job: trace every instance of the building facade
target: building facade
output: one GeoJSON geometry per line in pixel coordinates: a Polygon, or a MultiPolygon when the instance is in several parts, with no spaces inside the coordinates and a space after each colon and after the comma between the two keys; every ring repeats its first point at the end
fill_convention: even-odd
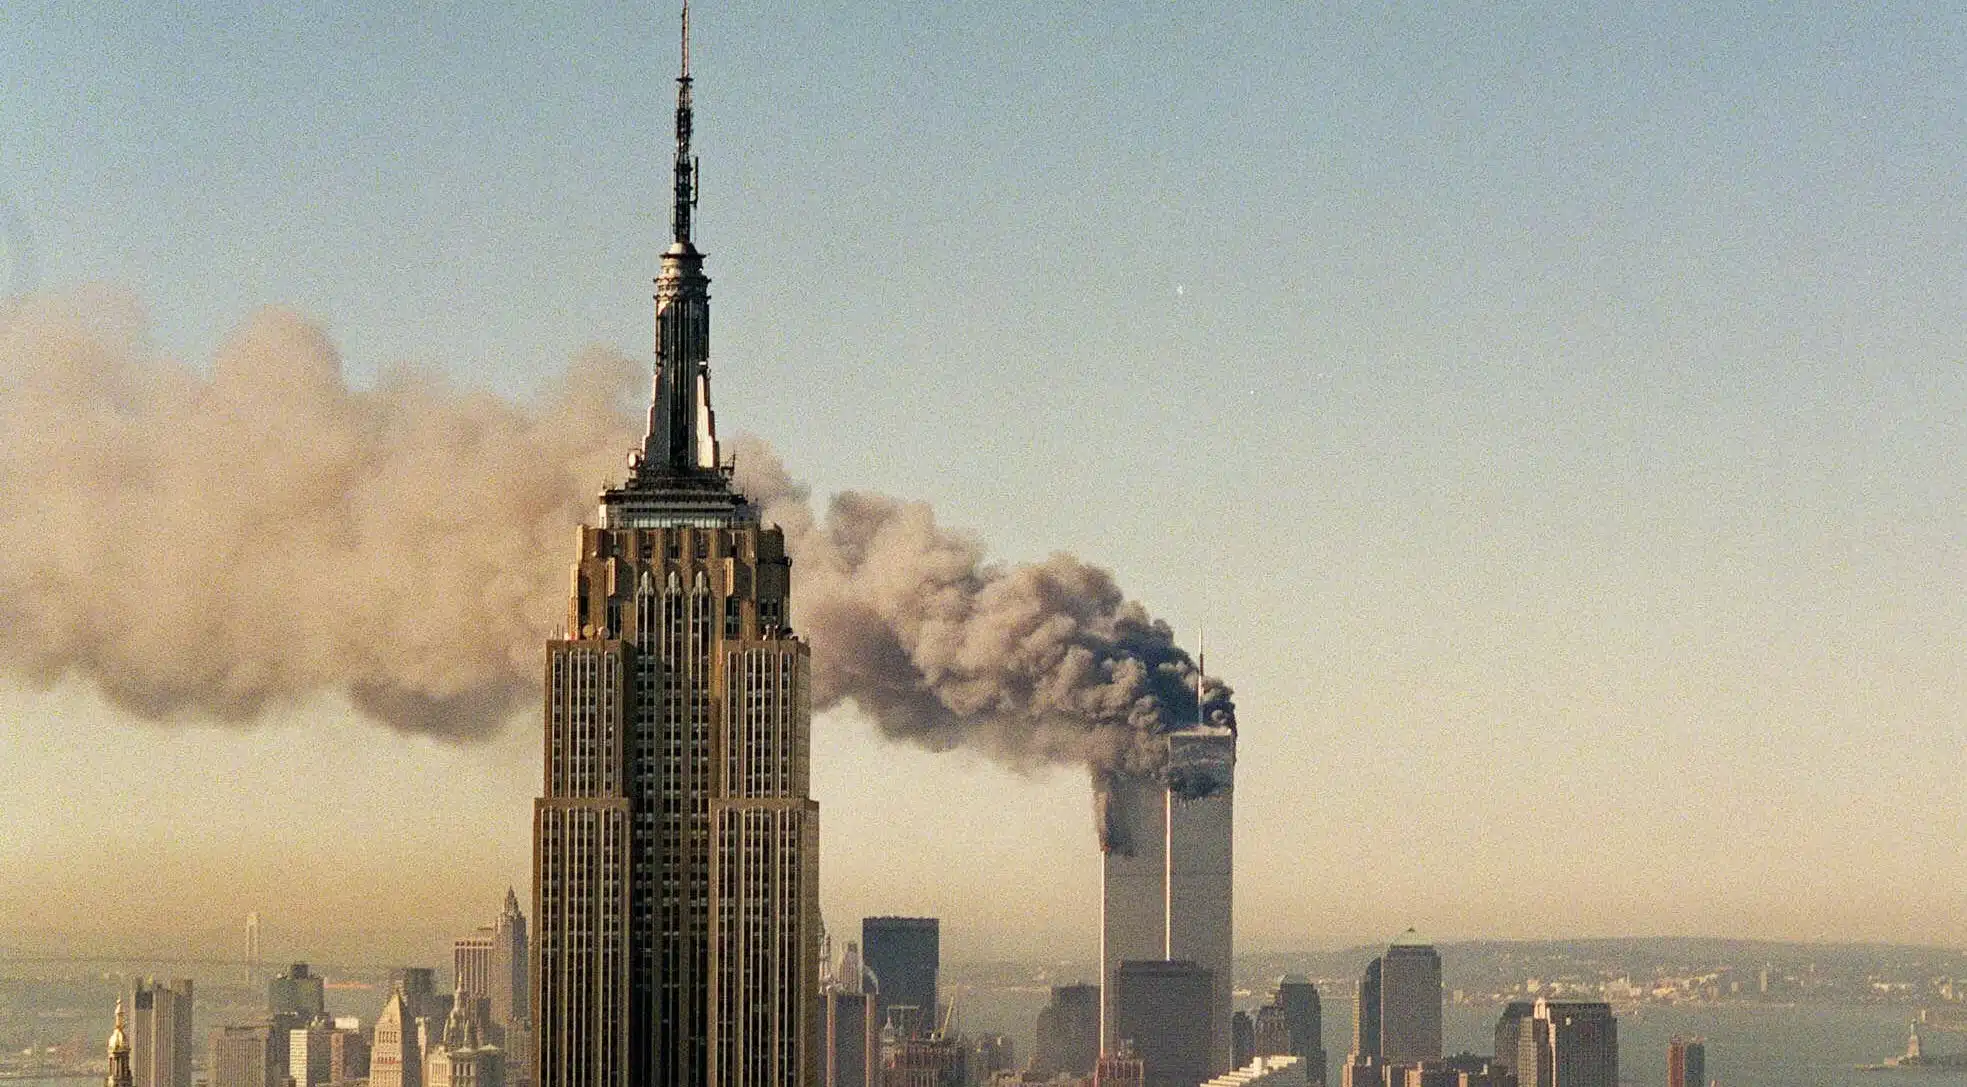
{"type": "Polygon", "coordinates": [[[1049,1003],[1040,1013],[1036,1021],[1035,1042],[1031,1071],[1044,1079],[1063,1074],[1073,1076],[1090,1076],[1095,1070],[1100,1052],[1100,987],[1091,985],[1053,986],[1049,1003]]]}
{"type": "Polygon", "coordinates": [[[1115,774],[1101,782],[1106,825],[1116,832],[1103,854],[1102,937],[1102,1049],[1107,1052],[1119,1039],[1115,1026],[1118,970],[1121,963],[1156,959],[1192,962],[1210,975],[1212,988],[1207,1009],[1208,1043],[1205,1053],[1208,1077],[1229,1070],[1232,1064],[1233,903],[1232,886],[1233,783],[1237,733],[1228,726],[1198,725],[1162,734],[1165,768],[1159,776],[1115,774]]]}
{"type": "Polygon", "coordinates": [[[1356,988],[1353,1040],[1351,1054],[1355,1057],[1379,1058],[1381,1054],[1381,1012],[1383,959],[1375,958],[1367,966],[1356,988]]]}
{"type": "Polygon", "coordinates": [[[191,979],[176,979],[168,983],[146,978],[137,982],[131,995],[128,1039],[135,1087],[192,1087],[194,985],[191,979]]]}
{"type": "Polygon", "coordinates": [[[1211,1008],[1215,986],[1209,970],[1188,961],[1151,960],[1122,962],[1115,973],[1112,1036],[1129,1045],[1144,1067],[1145,1087],[1193,1087],[1212,1077],[1210,1050],[1211,1008]]]}
{"type": "Polygon", "coordinates": [[[1387,949],[1381,960],[1380,982],[1379,1053],[1388,1063],[1414,1063],[1438,1059],[1443,1055],[1443,995],[1440,958],[1433,947],[1414,940],[1411,930],[1387,949]]]}
{"type": "Polygon", "coordinates": [[[656,282],[657,370],[648,429],[625,482],[601,495],[598,524],[579,529],[564,634],[548,643],[545,675],[543,796],[535,804],[532,985],[536,1087],[805,1087],[818,1071],[818,808],[809,793],[810,707],[808,649],[787,624],[791,575],[783,538],[732,485],[730,466],[721,460],[709,397],[709,281],[692,238],[695,158],[689,153],[693,111],[686,17],[683,73],[679,80],[673,235],[656,282]]]}
{"type": "Polygon", "coordinates": [[[1669,1041],[1667,1087],[1707,1087],[1705,1064],[1705,1044],[1703,1039],[1676,1037],[1669,1041]]]}
{"type": "Polygon", "coordinates": [[[877,1031],[893,1025],[899,1036],[907,1038],[934,1034],[937,1024],[940,940],[938,919],[915,917],[871,917],[863,919],[860,948],[863,967],[873,979],[875,990],[875,1023],[877,1031]]]}
{"type": "Polygon", "coordinates": [[[1517,1054],[1512,1066],[1519,1087],[1618,1087],[1617,1025],[1609,1004],[1601,1002],[1570,1002],[1539,999],[1533,1003],[1530,1018],[1520,1021],[1517,1054]]]}
{"type": "Polygon", "coordinates": [[[1254,1019],[1254,1050],[1257,1057],[1294,1055],[1300,1058],[1300,1070],[1312,1087],[1326,1087],[1327,1061],[1322,1039],[1322,1006],[1316,985],[1302,976],[1288,975],[1281,979],[1269,1002],[1257,1009],[1254,1019]]]}

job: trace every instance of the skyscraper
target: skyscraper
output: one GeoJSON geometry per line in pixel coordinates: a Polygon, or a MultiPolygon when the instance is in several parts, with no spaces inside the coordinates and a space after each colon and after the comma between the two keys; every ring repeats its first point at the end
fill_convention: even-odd
{"type": "Polygon", "coordinates": [[[1375,958],[1368,964],[1356,989],[1353,1045],[1352,1056],[1378,1058],[1381,1054],[1382,1038],[1381,1011],[1383,959],[1375,958]]]}
{"type": "Polygon", "coordinates": [[[533,990],[536,1087],[803,1087],[814,1073],[818,979],[818,805],[809,797],[810,709],[808,649],[787,625],[790,573],[783,537],[732,484],[731,466],[721,460],[709,393],[709,283],[692,236],[696,161],[690,151],[693,110],[686,5],[677,109],[672,234],[656,283],[656,373],[648,429],[624,484],[601,494],[598,524],[579,529],[565,633],[547,645],[544,709],[544,790],[535,806],[533,990]]]}
{"type": "Polygon", "coordinates": [[[513,890],[509,890],[497,919],[454,941],[454,976],[459,990],[470,996],[487,1000],[492,1023],[502,1029],[528,1020],[528,949],[526,920],[513,890]]]}
{"type": "Polygon", "coordinates": [[[1302,976],[1288,975],[1281,979],[1269,1003],[1258,1009],[1254,1023],[1257,1056],[1295,1055],[1301,1058],[1300,1068],[1308,1082],[1316,1087],[1324,1087],[1326,1080],[1326,1055],[1322,1041],[1322,1008],[1316,985],[1302,976]]]}
{"type": "Polygon", "coordinates": [[[1539,999],[1533,1004],[1531,1018],[1521,1021],[1517,1058],[1513,1065],[1519,1087],[1618,1087],[1617,1026],[1609,1005],[1602,1002],[1564,1002],[1539,999]]]}
{"type": "Polygon", "coordinates": [[[1094,1073],[1100,1052],[1100,988],[1092,985],[1053,986],[1050,1003],[1040,1012],[1036,1022],[1036,1044],[1030,1071],[1046,1079],[1061,1073],[1083,1077],[1094,1073]]]}
{"type": "Polygon", "coordinates": [[[1153,960],[1124,962],[1116,969],[1110,1044],[1128,1043],[1143,1063],[1145,1087],[1194,1087],[1209,1078],[1210,1009],[1214,986],[1208,970],[1188,961],[1153,960]]]}
{"type": "Polygon", "coordinates": [[[1499,1018],[1494,1037],[1494,1063],[1503,1069],[1514,1074],[1519,1060],[1519,1055],[1526,1023],[1534,1017],[1534,1003],[1529,1001],[1514,1001],[1508,1003],[1499,1018]]]}
{"type": "Polygon", "coordinates": [[[939,956],[939,921],[935,918],[901,917],[868,917],[862,922],[861,957],[866,970],[875,980],[875,1024],[877,1032],[892,1023],[902,1037],[933,1034],[937,1023],[939,956]]]}
{"type": "Polygon", "coordinates": [[[138,981],[131,996],[128,1039],[135,1087],[192,1087],[193,1011],[193,982],[189,979],[177,979],[167,984],[147,977],[138,981]]]}
{"type": "Polygon", "coordinates": [[[1237,733],[1228,726],[1198,725],[1160,735],[1166,762],[1160,776],[1115,774],[1102,783],[1107,825],[1118,833],[1104,853],[1102,912],[1103,1049],[1109,1051],[1119,1038],[1114,1032],[1117,970],[1122,961],[1189,960],[1210,974],[1212,987],[1208,1008],[1207,1077],[1230,1069],[1233,968],[1232,877],[1233,780],[1237,733]]]}
{"type": "Polygon", "coordinates": [[[1667,1087],[1706,1087],[1705,1056],[1704,1039],[1675,1037],[1669,1041],[1667,1087]]]}
{"type": "Polygon", "coordinates": [[[1387,950],[1381,961],[1380,992],[1380,1054],[1388,1063],[1410,1063],[1441,1058],[1443,1042],[1443,997],[1440,958],[1433,948],[1416,940],[1411,928],[1387,950]]]}
{"type": "Polygon", "coordinates": [[[412,998],[399,980],[394,985],[374,1026],[369,1059],[369,1087],[421,1087],[423,1062],[418,1025],[412,998]]]}
{"type": "Polygon", "coordinates": [[[325,1009],[325,980],[312,973],[307,963],[294,963],[287,971],[268,981],[268,1015],[275,1017],[290,1016],[304,1026],[323,1016],[325,1009]]]}

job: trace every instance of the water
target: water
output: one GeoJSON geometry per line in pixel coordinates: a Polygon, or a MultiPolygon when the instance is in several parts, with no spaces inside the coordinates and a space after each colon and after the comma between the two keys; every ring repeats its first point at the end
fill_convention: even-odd
{"type": "MultiPolygon", "coordinates": [[[[1916,1012],[1909,1007],[1735,1004],[1718,1006],[1639,1005],[1618,1010],[1621,1081],[1631,1087],[1665,1087],[1667,1042],[1676,1035],[1706,1037],[1706,1074],[1724,1087],[1967,1087],[1967,1070],[1857,1071],[1856,1065],[1877,1063],[1904,1053],[1908,1025],[1916,1012]]],[[[1002,1032],[1014,1037],[1020,1061],[1029,1060],[1035,1019],[1050,993],[1036,987],[964,992],[962,1026],[970,1032],[1002,1032]]],[[[1449,1005],[1443,1025],[1447,1050],[1489,1053],[1499,1007],[1449,1005]]],[[[1334,1082],[1352,1033],[1350,991],[1341,998],[1326,992],[1324,1034],[1334,1082]]],[[[1922,1031],[1922,1039],[1929,1054],[1967,1051],[1967,1037],[1922,1031]]]]}

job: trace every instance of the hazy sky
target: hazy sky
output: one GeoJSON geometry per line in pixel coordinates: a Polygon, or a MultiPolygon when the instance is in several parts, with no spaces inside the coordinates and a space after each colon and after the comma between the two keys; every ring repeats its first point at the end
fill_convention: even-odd
{"type": "MultiPolygon", "coordinates": [[[[1036,3],[701,0],[695,49],[719,424],[766,437],[819,494],[860,487],[928,501],[1008,561],[1068,550],[1109,568],[1238,688],[1237,924],[1245,950],[1380,940],[1411,924],[1436,937],[1661,933],[1959,941],[1967,876],[1967,122],[1967,13],[1956,5],[1036,3]]],[[[359,381],[406,363],[521,398],[592,342],[647,354],[650,280],[665,229],[675,12],[663,4],[51,3],[0,7],[0,198],[11,277],[54,292],[107,283],[139,298],[159,352],[200,366],[263,303],[323,321],[359,381]]],[[[506,884],[527,885],[537,722],[522,716],[496,742],[464,749],[389,733],[325,702],[252,731],[132,725],[75,684],[45,692],[0,679],[0,930],[143,947],[214,941],[257,908],[275,955],[348,948],[379,934],[410,955],[494,912],[506,884]]],[[[818,721],[825,916],[842,933],[866,913],[938,913],[951,954],[1095,954],[1098,864],[1084,779],[1067,770],[1026,780],[977,761],[886,746],[847,711],[818,721]]]]}

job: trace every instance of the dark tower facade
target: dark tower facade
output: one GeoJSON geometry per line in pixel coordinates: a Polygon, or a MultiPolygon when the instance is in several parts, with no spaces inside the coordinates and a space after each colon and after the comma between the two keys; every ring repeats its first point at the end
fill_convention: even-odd
{"type": "Polygon", "coordinates": [[[533,1002],[536,1087],[807,1087],[816,1071],[818,968],[818,808],[809,796],[810,712],[808,649],[786,624],[791,572],[783,538],[732,485],[730,466],[720,460],[709,396],[709,281],[692,238],[696,167],[690,149],[693,115],[686,4],[677,111],[673,234],[656,281],[656,361],[648,431],[623,484],[602,493],[597,524],[580,528],[564,635],[547,643],[544,703],[544,789],[535,806],[533,1002]]]}
{"type": "Polygon", "coordinates": [[[899,917],[872,917],[863,919],[861,948],[864,966],[876,979],[875,1026],[877,1033],[892,1022],[903,1038],[934,1033],[937,1018],[939,957],[939,921],[935,918],[899,917]],[[898,1017],[895,1009],[911,1009],[898,1017]]]}

